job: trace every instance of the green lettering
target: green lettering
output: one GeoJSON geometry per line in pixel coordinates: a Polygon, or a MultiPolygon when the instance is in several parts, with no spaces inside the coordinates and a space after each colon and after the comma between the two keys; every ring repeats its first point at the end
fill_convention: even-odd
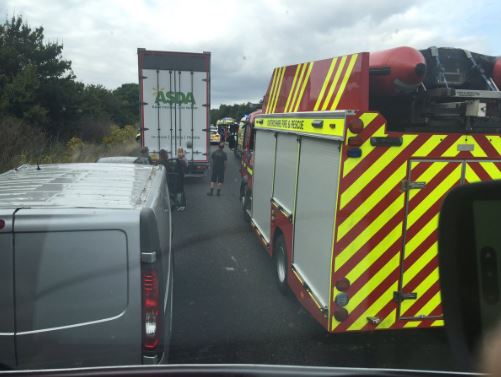
{"type": "Polygon", "coordinates": [[[158,90],[156,97],[155,102],[157,105],[161,102],[164,103],[166,103],[166,100],[164,94],[161,90],[158,90]]]}

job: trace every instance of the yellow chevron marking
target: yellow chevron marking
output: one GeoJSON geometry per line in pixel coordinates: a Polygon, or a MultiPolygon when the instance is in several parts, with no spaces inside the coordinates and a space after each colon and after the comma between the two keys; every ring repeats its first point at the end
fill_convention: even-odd
{"type": "MultiPolygon", "coordinates": [[[[438,242],[436,242],[427,249],[411,266],[407,266],[404,261],[404,273],[402,285],[404,288],[433,258],[437,255],[436,251],[438,250],[438,242]]],[[[407,258],[407,252],[406,255],[407,258]]]]}
{"type": "Polygon", "coordinates": [[[301,64],[301,67],[299,75],[295,85],[294,92],[288,107],[285,112],[291,112],[294,105],[297,99],[297,94],[298,96],[299,89],[303,81],[306,70],[307,63],[303,63],[305,64],[301,64]]]}
{"type": "Polygon", "coordinates": [[[274,93],[275,92],[276,82],[278,75],[278,68],[275,68],[273,72],[272,78],[272,82],[269,94],[269,96],[266,109],[266,113],[270,113],[271,111],[274,93]]]}
{"type": "Polygon", "coordinates": [[[420,325],[422,321],[416,320],[411,320],[409,321],[408,321],[404,324],[404,328],[414,328],[419,326],[420,325]]]}
{"type": "MultiPolygon", "coordinates": [[[[377,315],[387,304],[393,300],[393,294],[397,289],[397,281],[395,281],[384,293],[373,301],[370,305],[347,330],[359,330],[367,324],[367,317],[371,317],[377,315]]],[[[375,275],[376,279],[371,279],[357,294],[363,295],[362,299],[364,299],[388,276],[394,269],[398,268],[398,264],[400,256],[398,252],[393,259],[389,262],[375,275]],[[374,280],[374,285],[371,281],[374,280]]]]}
{"type": "MultiPolygon", "coordinates": [[[[400,254],[398,252],[387,264],[371,277],[371,278],[350,300],[346,308],[351,313],[360,303],[362,301],[395,269],[398,268],[400,254]]],[[[397,288],[397,281],[395,281],[384,293],[373,302],[370,306],[347,330],[353,330],[361,328],[367,323],[367,316],[373,316],[377,313],[389,302],[393,299],[393,293],[397,288]]],[[[334,329],[341,323],[337,321],[332,317],[332,329],[334,329]]]]}
{"type": "MultiPolygon", "coordinates": [[[[396,269],[398,268],[399,264],[400,256],[397,252],[384,266],[377,271],[372,272],[368,277],[368,279],[362,287],[351,297],[349,302],[346,308],[350,312],[356,308],[362,301],[366,299],[367,295],[374,291],[381,282],[396,269]]],[[[366,317],[362,318],[366,321],[366,317]]]]}
{"type": "MultiPolygon", "coordinates": [[[[389,150],[378,158],[377,161],[367,168],[354,183],[341,194],[340,203],[340,209],[342,209],[363,189],[382,171],[400,154],[404,151],[400,148],[389,149],[389,150]]],[[[416,135],[410,135],[409,138],[409,143],[417,137],[416,135]]]]}
{"type": "Polygon", "coordinates": [[[406,168],[406,164],[402,164],[399,168],[395,170],[391,176],[381,185],[366,198],[360,204],[339,226],[337,232],[337,239],[338,241],[344,237],[363,217],[373,210],[374,207],[387,195],[398,186],[401,180],[405,178],[406,168]]]}
{"type": "Polygon", "coordinates": [[[491,162],[479,162],[479,163],[484,169],[491,178],[492,179],[501,179],[501,170],[497,167],[495,163],[491,162]]]}
{"type": "Polygon", "coordinates": [[[309,63],[308,66],[305,77],[302,84],[297,100],[295,107],[293,109],[294,112],[297,112],[298,110],[303,97],[304,92],[307,84],[313,67],[313,63],[309,63]]]}
{"type": "Polygon", "coordinates": [[[491,136],[493,137],[488,137],[488,141],[490,141],[491,145],[495,148],[498,154],[498,156],[501,155],[501,137],[499,136],[491,136]]]}
{"type": "Polygon", "coordinates": [[[467,136],[462,136],[442,154],[443,157],[452,158],[457,156],[459,152],[458,149],[458,145],[463,144],[470,144],[474,145],[472,155],[479,158],[487,157],[487,155],[480,145],[476,141],[473,137],[467,136]]]}
{"type": "Polygon", "coordinates": [[[466,164],[465,179],[467,183],[473,183],[478,182],[481,180],[478,176],[473,170],[469,164],[466,164]]]}
{"type": "Polygon", "coordinates": [[[285,72],[285,67],[283,67],[282,69],[281,67],[279,74],[279,78],[277,86],[276,94],[275,95],[273,104],[272,113],[275,113],[277,104],[280,97],[280,94],[282,86],[284,76],[285,72]]]}
{"type": "Polygon", "coordinates": [[[350,61],[348,65],[347,70],[344,76],[339,89],[337,92],[334,102],[331,108],[331,110],[335,110],[343,94],[346,87],[348,81],[351,75],[353,69],[358,57],[358,54],[355,54],[351,56],[350,61]]]}
{"type": "Polygon", "coordinates": [[[407,259],[417,248],[419,246],[437,229],[438,223],[438,212],[427,224],[418,231],[412,239],[406,241],[405,250],[405,259],[407,259]]]}
{"type": "MultiPolygon", "coordinates": [[[[424,294],[438,281],[439,278],[438,265],[427,277],[423,279],[419,285],[412,291],[417,293],[417,300],[424,294]]],[[[400,303],[401,313],[402,316],[406,316],[406,311],[414,305],[415,301],[413,300],[405,300],[400,303]]],[[[424,307],[416,314],[424,314],[424,307]]],[[[435,305],[431,310],[436,306],[435,305]]],[[[405,276],[405,271],[404,274],[405,276]]]]}
{"type": "MultiPolygon", "coordinates": [[[[367,272],[370,267],[375,262],[387,251],[389,245],[391,245],[396,242],[400,238],[401,234],[401,223],[387,234],[381,242],[377,245],[350,271],[346,276],[350,282],[353,282],[360,278],[360,276],[367,272]]],[[[339,265],[335,264],[336,271],[339,265]]],[[[337,264],[337,258],[336,261],[337,264]]]]}
{"type": "MultiPolygon", "coordinates": [[[[436,188],[432,191],[412,210],[410,212],[407,217],[407,229],[409,229],[418,219],[422,217],[425,212],[444,195],[447,191],[451,189],[456,182],[460,179],[461,169],[461,165],[458,165],[450,175],[436,186],[436,188]]],[[[447,163],[436,163],[434,165],[444,165],[447,163]]]]}
{"type": "MultiPolygon", "coordinates": [[[[439,305],[441,299],[440,292],[437,292],[419,311],[419,315],[429,316],[434,309],[439,305]]],[[[414,327],[415,327],[419,325],[423,321],[410,321],[403,326],[407,328],[414,327]],[[415,324],[417,325],[412,325],[415,324]]]]}
{"type": "Polygon", "coordinates": [[[330,87],[326,98],[322,106],[322,110],[326,110],[336,87],[345,64],[347,57],[348,56],[343,56],[340,61],[339,65],[336,70],[336,72],[332,83],[330,87]]]}
{"type": "Polygon", "coordinates": [[[290,89],[284,109],[284,113],[285,112],[288,107],[292,97],[296,82],[302,65],[300,63],[296,68],[296,69],[293,80],[292,85],[290,89]]]}
{"type": "MultiPolygon", "coordinates": [[[[447,166],[448,162],[437,162],[433,163],[427,162],[411,162],[411,170],[415,168],[421,164],[425,164],[425,170],[419,177],[411,176],[411,180],[415,181],[424,182],[428,183],[447,166]]],[[[409,195],[409,201],[410,201],[422,190],[410,190],[409,195]]]]}
{"type": "Polygon", "coordinates": [[[435,149],[445,138],[445,136],[443,135],[433,135],[419,148],[416,151],[413,155],[413,158],[425,157],[429,156],[431,150],[435,149]]]}
{"type": "Polygon", "coordinates": [[[335,66],[338,59],[337,57],[333,58],[327,73],[322,87],[314,107],[314,111],[317,111],[319,108],[325,93],[325,91],[332,75],[335,66]]]}
{"type": "Polygon", "coordinates": [[[396,320],[396,309],[393,309],[376,327],[376,328],[381,329],[385,329],[389,328],[395,324],[396,320]]]}
{"type": "MultiPolygon", "coordinates": [[[[369,139],[364,141],[364,143],[359,147],[362,151],[362,158],[355,158],[345,159],[344,164],[343,177],[350,173],[359,163],[363,163],[364,159],[374,148],[370,143],[369,139]]],[[[369,124],[376,118],[377,114],[373,113],[364,113],[360,118],[363,122],[365,127],[369,124]]],[[[383,124],[374,132],[373,136],[386,136],[385,128],[385,124],[383,124]]],[[[408,137],[404,135],[403,140],[403,148],[405,148],[408,137]]],[[[355,135],[348,130],[349,135],[351,136],[355,135]]]]}
{"type": "Polygon", "coordinates": [[[435,320],[431,325],[431,327],[443,327],[444,325],[444,320],[435,320]]]}

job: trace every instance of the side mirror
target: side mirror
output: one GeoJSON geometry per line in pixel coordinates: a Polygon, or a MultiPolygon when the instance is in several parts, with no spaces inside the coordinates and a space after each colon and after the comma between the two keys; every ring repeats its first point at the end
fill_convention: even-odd
{"type": "Polygon", "coordinates": [[[439,248],[440,278],[445,324],[452,350],[464,368],[473,369],[476,365],[476,356],[484,336],[497,325],[501,316],[501,181],[491,181],[459,186],[452,190],[443,202],[439,222],[439,248]]]}

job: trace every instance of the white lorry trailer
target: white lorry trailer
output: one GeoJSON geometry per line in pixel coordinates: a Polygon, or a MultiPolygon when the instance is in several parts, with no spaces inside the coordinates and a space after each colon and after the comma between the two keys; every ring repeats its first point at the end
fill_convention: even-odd
{"type": "Polygon", "coordinates": [[[170,158],[175,158],[177,148],[182,147],[185,151],[188,164],[188,174],[203,174],[208,168],[210,94],[210,52],[196,53],[175,52],[167,51],[154,51],[138,48],[138,66],[140,97],[140,103],[141,125],[140,129],[142,146],[147,146],[154,159],[162,148],[168,152],[170,158]]]}

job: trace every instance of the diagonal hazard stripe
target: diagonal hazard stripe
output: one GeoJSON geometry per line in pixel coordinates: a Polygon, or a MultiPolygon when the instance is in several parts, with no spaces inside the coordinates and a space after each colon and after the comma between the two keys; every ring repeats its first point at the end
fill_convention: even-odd
{"type": "Polygon", "coordinates": [[[435,174],[444,179],[441,180],[437,179],[440,183],[430,192],[429,190],[423,191],[429,193],[425,197],[418,201],[413,199],[416,194],[409,200],[409,206],[410,210],[407,217],[407,229],[411,227],[415,223],[417,219],[421,218],[433,205],[439,202],[441,198],[457,184],[458,184],[461,178],[461,165],[458,163],[451,164],[441,163],[435,163],[434,166],[435,174]],[[453,171],[450,174],[446,165],[451,165],[455,166],[453,171]],[[440,174],[439,168],[444,168],[444,173],[440,174]]]}
{"type": "Polygon", "coordinates": [[[295,105],[292,110],[293,112],[297,112],[298,110],[303,97],[304,92],[307,84],[313,67],[313,63],[308,63],[308,68],[306,69],[306,73],[301,86],[297,100],[295,105]]]}
{"type": "Polygon", "coordinates": [[[337,62],[338,62],[338,58],[337,57],[332,59],[330,66],[327,73],[323,84],[314,107],[314,111],[318,111],[324,97],[326,90],[327,87],[330,82],[331,77],[337,62]]]}
{"type": "Polygon", "coordinates": [[[348,64],[348,67],[345,73],[340,86],[338,90],[335,98],[333,103],[331,107],[331,110],[336,110],[340,100],[341,99],[346,87],[348,81],[350,77],[358,57],[358,54],[353,54],[355,55],[351,55],[350,60],[348,64]]]}
{"type": "Polygon", "coordinates": [[[419,310],[429,299],[430,293],[429,291],[436,285],[438,291],[438,280],[439,276],[438,271],[438,266],[435,264],[434,268],[420,283],[417,287],[412,290],[418,295],[416,301],[410,300],[404,300],[401,304],[401,316],[413,316],[417,315],[419,310]]]}
{"type": "Polygon", "coordinates": [[[479,162],[479,163],[484,169],[491,179],[501,179],[501,163],[489,162],[479,162]]]}
{"type": "MultiPolygon", "coordinates": [[[[384,238],[386,234],[392,231],[396,226],[401,235],[402,229],[402,223],[401,219],[403,218],[402,209],[391,218],[386,217],[386,223],[374,235],[370,235],[365,238],[361,235],[366,226],[377,219],[381,213],[375,210],[371,211],[366,217],[359,219],[356,224],[343,239],[337,242],[335,248],[340,251],[335,260],[335,264],[336,272],[339,276],[343,276],[356,267],[359,261],[363,260],[372,249],[373,245],[377,245],[384,238]],[[355,241],[359,246],[362,239],[366,240],[360,248],[351,243],[355,241]]],[[[402,194],[399,190],[394,190],[382,200],[382,209],[396,201],[397,196],[402,194]]],[[[415,167],[412,174],[419,176],[426,166],[422,164],[415,167]]],[[[447,149],[449,143],[453,141],[451,138],[448,143],[443,143],[434,150],[447,149]]],[[[403,208],[403,198],[401,201],[403,208]]],[[[412,227],[410,230],[412,236],[412,227]]]]}
{"type": "Polygon", "coordinates": [[[396,162],[397,166],[405,162],[406,159],[404,155],[407,157],[411,155],[413,150],[417,149],[418,147],[417,143],[412,143],[412,141],[417,140],[416,136],[411,136],[409,142],[409,146],[403,150],[399,148],[391,149],[387,151],[375,162],[366,167],[365,171],[357,178],[357,184],[353,184],[345,189],[340,196],[340,209],[342,209],[362,190],[367,187],[376,187],[371,185],[375,185],[375,182],[372,182],[378,175],[391,173],[392,169],[388,167],[396,162]]]}
{"type": "Polygon", "coordinates": [[[275,113],[277,104],[280,96],[280,94],[282,87],[283,80],[285,72],[286,67],[284,67],[280,69],[279,75],[276,92],[272,106],[272,113],[275,113]]]}
{"type": "MultiPolygon", "coordinates": [[[[384,119],[376,113],[364,113],[360,118],[364,124],[364,128],[360,135],[364,142],[360,147],[363,157],[365,158],[357,159],[352,158],[344,160],[342,176],[344,177],[348,174],[360,164],[365,165],[368,160],[368,156],[376,152],[376,149],[370,144],[370,138],[374,136],[385,136],[386,134],[384,119]]],[[[377,150],[379,152],[378,156],[384,153],[382,150],[377,150]]]]}
{"type": "Polygon", "coordinates": [[[337,235],[337,240],[341,239],[351,230],[355,227],[361,232],[366,226],[365,220],[362,225],[358,225],[360,219],[362,219],[370,212],[382,213],[390,204],[395,201],[398,196],[403,195],[397,186],[405,176],[408,167],[403,163],[375,190],[371,194],[367,196],[363,203],[355,208],[354,211],[350,211],[350,215],[338,226],[337,235]],[[390,200],[386,200],[389,194],[391,196],[390,200]]]}
{"type": "MultiPolygon", "coordinates": [[[[441,300],[440,289],[439,285],[437,280],[436,286],[431,287],[426,296],[423,296],[423,300],[417,308],[416,312],[419,312],[419,315],[421,316],[427,317],[431,315],[435,308],[439,305],[441,300]]],[[[412,321],[404,324],[404,327],[417,327],[410,324],[413,323],[418,322],[418,326],[420,321],[412,321]]],[[[417,314],[412,314],[413,316],[417,316],[417,314]]],[[[439,313],[435,315],[442,315],[439,313]]]]}
{"type": "Polygon", "coordinates": [[[273,98],[275,91],[276,84],[278,73],[278,68],[275,68],[273,72],[272,79],[271,87],[270,88],[269,97],[267,103],[266,109],[266,113],[270,113],[271,111],[272,106],[273,98]]]}
{"type": "Polygon", "coordinates": [[[296,68],[293,80],[287,99],[286,104],[285,102],[284,112],[287,112],[288,107],[292,97],[296,84],[300,70],[301,70],[302,64],[299,64],[296,68]]]}
{"type": "Polygon", "coordinates": [[[300,68],[298,79],[297,79],[291,99],[290,103],[289,101],[289,105],[286,109],[286,112],[291,112],[297,99],[299,89],[303,81],[305,74],[307,65],[309,64],[305,63],[301,65],[301,70],[300,68]]]}
{"type": "Polygon", "coordinates": [[[473,183],[481,181],[481,179],[475,172],[468,163],[467,165],[466,163],[465,176],[465,182],[468,183],[473,183]]]}
{"type": "Polygon", "coordinates": [[[336,69],[333,81],[332,82],[328,91],[328,93],[322,105],[321,110],[327,110],[333,94],[338,82],[342,72],[347,59],[347,56],[343,56],[340,60],[338,67],[336,69]]]}
{"type": "Polygon", "coordinates": [[[475,140],[481,145],[483,149],[491,158],[495,156],[498,158],[501,156],[501,137],[497,136],[475,135],[475,140]]]}

